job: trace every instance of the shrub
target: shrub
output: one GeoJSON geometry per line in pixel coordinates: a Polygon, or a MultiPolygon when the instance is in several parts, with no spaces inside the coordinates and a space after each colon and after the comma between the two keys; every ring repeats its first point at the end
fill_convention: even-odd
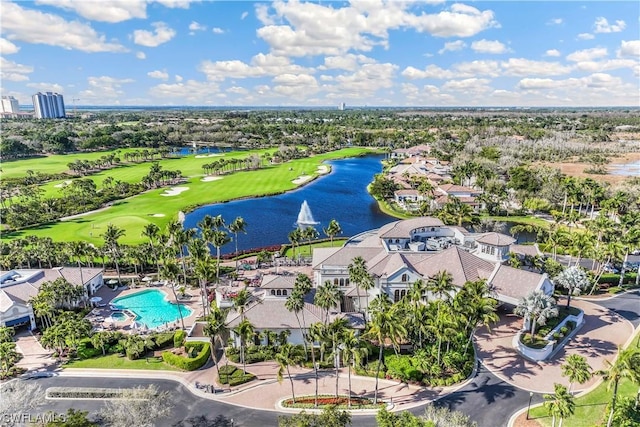
{"type": "Polygon", "coordinates": [[[387,374],[394,378],[404,381],[421,381],[423,374],[413,363],[412,357],[407,355],[393,355],[386,358],[385,362],[387,369],[387,374]]]}
{"type": "Polygon", "coordinates": [[[186,337],[186,332],[183,330],[177,330],[173,336],[173,343],[175,348],[182,346],[183,343],[186,337]]]}
{"type": "Polygon", "coordinates": [[[220,367],[220,371],[219,382],[222,384],[229,384],[230,386],[234,386],[246,383],[255,379],[255,375],[248,373],[245,374],[242,370],[234,366],[228,365],[220,367]]]}
{"type": "Polygon", "coordinates": [[[158,349],[169,347],[173,342],[175,334],[174,332],[165,332],[154,336],[155,348],[158,349]]]}
{"type": "Polygon", "coordinates": [[[119,343],[117,343],[113,345],[108,347],[107,352],[110,354],[124,354],[124,347],[119,343]]]}
{"type": "Polygon", "coordinates": [[[565,325],[566,325],[567,329],[568,327],[570,331],[576,328],[576,322],[571,320],[569,321],[567,321],[565,325]]]}
{"type": "Polygon", "coordinates": [[[560,331],[561,334],[565,335],[571,330],[566,326],[562,326],[564,327],[561,327],[559,331],[560,331]]]}
{"type": "Polygon", "coordinates": [[[162,357],[164,362],[177,367],[188,371],[192,371],[201,368],[209,359],[211,350],[208,342],[194,342],[187,344],[187,353],[194,349],[197,351],[197,355],[192,358],[179,356],[169,351],[162,352],[162,357]]]}

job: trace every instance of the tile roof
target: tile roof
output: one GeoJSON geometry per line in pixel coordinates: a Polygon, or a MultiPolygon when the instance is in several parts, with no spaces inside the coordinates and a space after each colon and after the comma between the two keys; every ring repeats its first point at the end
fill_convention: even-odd
{"type": "Polygon", "coordinates": [[[293,289],[296,281],[296,276],[272,275],[264,275],[260,287],[262,289],[293,289]]]}
{"type": "Polygon", "coordinates": [[[424,277],[430,277],[441,271],[447,271],[452,275],[453,279],[454,285],[461,287],[468,281],[473,281],[481,279],[487,279],[495,267],[494,263],[482,259],[456,246],[454,246],[414,264],[414,269],[424,277]]]}
{"type": "MultiPolygon", "coordinates": [[[[246,318],[256,327],[260,329],[299,329],[299,324],[295,314],[285,308],[286,298],[266,298],[249,306],[244,313],[246,318]]],[[[304,309],[305,324],[309,325],[313,323],[322,321],[322,310],[307,303],[304,309]]],[[[227,316],[227,323],[229,327],[234,328],[241,322],[239,313],[232,309],[227,316]]],[[[298,317],[302,318],[301,313],[298,317]]]]}
{"type": "Polygon", "coordinates": [[[380,252],[381,248],[376,248],[356,246],[348,246],[340,248],[323,260],[319,260],[319,262],[315,264],[315,250],[314,253],[314,261],[313,265],[314,267],[321,265],[342,266],[346,267],[352,262],[355,257],[361,256],[367,263],[380,252]]]}
{"type": "Polygon", "coordinates": [[[507,246],[512,245],[517,240],[510,236],[503,234],[495,232],[490,232],[485,234],[481,237],[475,240],[478,243],[482,243],[491,245],[496,246],[507,246]]]}
{"type": "Polygon", "coordinates": [[[504,296],[519,300],[530,292],[537,289],[546,276],[536,273],[514,268],[504,265],[499,265],[490,282],[494,291],[500,296],[504,296]]]}
{"type": "Polygon", "coordinates": [[[523,255],[536,256],[542,255],[542,253],[538,248],[537,244],[531,245],[527,245],[513,244],[509,247],[510,252],[523,255]]]}
{"type": "Polygon", "coordinates": [[[421,217],[419,218],[415,218],[398,221],[388,224],[381,228],[379,234],[380,238],[408,238],[411,231],[421,227],[427,227],[444,226],[444,223],[439,219],[431,217],[421,217]]]}

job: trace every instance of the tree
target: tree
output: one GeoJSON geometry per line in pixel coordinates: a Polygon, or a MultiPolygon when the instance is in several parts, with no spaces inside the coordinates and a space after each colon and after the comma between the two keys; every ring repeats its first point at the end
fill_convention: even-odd
{"type": "Polygon", "coordinates": [[[224,338],[228,333],[228,328],[226,324],[226,320],[227,312],[222,310],[216,306],[214,310],[211,310],[206,319],[207,323],[205,325],[203,330],[204,334],[210,338],[211,352],[212,360],[216,367],[218,378],[220,378],[219,366],[216,355],[216,339],[219,339],[222,344],[223,352],[224,350],[224,338]]]}
{"type": "Polygon", "coordinates": [[[240,323],[233,331],[239,336],[241,344],[241,359],[243,366],[243,371],[246,376],[246,367],[245,352],[246,342],[252,338],[255,332],[254,326],[248,319],[243,319],[240,323]]]}
{"type": "Polygon", "coordinates": [[[565,386],[556,383],[554,386],[554,395],[546,394],[543,396],[545,400],[544,406],[552,417],[552,427],[555,427],[556,418],[559,418],[559,427],[562,426],[563,419],[573,414],[575,410],[575,403],[573,395],[569,392],[565,386]]]}
{"type": "Polygon", "coordinates": [[[572,295],[580,295],[584,289],[586,289],[589,284],[589,280],[586,274],[582,268],[575,266],[571,266],[560,273],[554,280],[555,284],[559,285],[566,289],[567,289],[567,303],[566,307],[569,308],[572,295]]]}
{"type": "Polygon", "coordinates": [[[275,359],[278,364],[277,378],[280,383],[283,379],[283,375],[286,370],[291,386],[293,403],[296,403],[294,388],[294,384],[293,379],[290,372],[290,366],[297,363],[295,352],[295,348],[291,343],[287,343],[280,347],[280,351],[276,354],[275,359]]]}
{"type": "MultiPolygon", "coordinates": [[[[176,287],[179,274],[179,268],[174,259],[168,259],[164,261],[159,272],[160,276],[165,278],[170,286],[170,287],[177,304],[178,300],[175,287],[176,287]]],[[[181,322],[182,328],[185,329],[181,306],[178,304],[178,310],[181,322]]]]}
{"type": "Polygon", "coordinates": [[[589,380],[592,376],[591,368],[588,364],[585,357],[577,354],[571,354],[566,358],[566,363],[561,366],[562,376],[567,376],[570,382],[569,392],[570,392],[575,382],[582,384],[589,380]]]}
{"type": "Polygon", "coordinates": [[[4,378],[9,377],[15,365],[23,356],[16,350],[16,343],[12,342],[0,342],[0,378],[4,378]]]}
{"type": "Polygon", "coordinates": [[[120,256],[118,239],[124,236],[125,232],[123,229],[119,228],[111,223],[109,223],[105,232],[102,236],[107,247],[115,264],[117,274],[119,283],[121,281],[120,270],[118,261],[120,256]]]}
{"type": "Polygon", "coordinates": [[[87,411],[76,410],[70,407],[65,414],[59,414],[56,418],[64,421],[51,421],[46,424],[46,427],[100,427],[97,423],[92,422],[88,417],[89,412],[87,411]]]}
{"type": "Polygon", "coordinates": [[[331,245],[333,248],[333,240],[335,236],[342,233],[342,230],[340,224],[334,219],[332,219],[329,223],[327,227],[323,229],[324,234],[328,236],[330,239],[331,245]]]}
{"type": "Polygon", "coordinates": [[[91,337],[91,343],[94,348],[98,348],[102,350],[103,357],[106,353],[106,347],[111,340],[111,332],[98,332],[94,333],[91,337]]]}
{"type": "Polygon", "coordinates": [[[152,255],[156,264],[156,271],[158,272],[160,268],[159,263],[158,255],[156,251],[156,245],[159,237],[160,229],[155,223],[149,223],[145,225],[141,234],[149,239],[149,242],[152,255]]]}
{"type": "Polygon", "coordinates": [[[348,369],[348,407],[351,407],[351,396],[352,392],[351,373],[352,366],[356,366],[360,365],[363,358],[366,358],[368,350],[363,344],[358,334],[352,329],[346,329],[343,333],[341,338],[340,349],[343,360],[348,369]]]}
{"type": "Polygon", "coordinates": [[[105,421],[107,425],[120,426],[126,426],[149,427],[156,425],[156,421],[171,414],[172,406],[168,391],[161,392],[155,385],[151,385],[145,388],[141,387],[129,389],[123,389],[121,398],[117,399],[105,400],[105,405],[100,412],[101,418],[105,421]]]}
{"type": "Polygon", "coordinates": [[[348,266],[349,282],[355,284],[358,300],[358,304],[360,304],[360,295],[359,291],[361,287],[366,293],[366,303],[368,308],[369,302],[369,290],[373,288],[375,284],[372,275],[369,274],[366,262],[361,256],[356,256],[348,266]]]}
{"type": "Polygon", "coordinates": [[[555,300],[550,296],[545,295],[543,291],[538,290],[531,292],[522,298],[514,310],[514,314],[524,317],[525,321],[530,321],[530,329],[531,337],[533,338],[537,325],[544,325],[547,319],[558,316],[558,311],[555,300]]]}
{"type": "Polygon", "coordinates": [[[320,414],[310,414],[303,410],[299,413],[291,416],[287,416],[283,415],[278,417],[278,427],[345,427],[351,425],[351,414],[347,411],[336,409],[334,405],[324,408],[320,414]]]}
{"type": "Polygon", "coordinates": [[[216,269],[210,258],[207,257],[202,259],[197,259],[194,271],[199,280],[200,290],[204,315],[206,316],[210,310],[211,302],[210,304],[207,286],[209,282],[213,280],[216,275],[216,269]]]}
{"type": "Polygon", "coordinates": [[[321,308],[325,311],[324,323],[328,324],[330,309],[336,307],[339,309],[342,292],[335,284],[328,280],[321,285],[317,287],[314,297],[314,304],[321,308]]]}
{"type": "Polygon", "coordinates": [[[234,234],[235,252],[235,268],[238,272],[238,233],[242,232],[246,234],[246,227],[247,225],[245,221],[242,217],[238,216],[234,220],[228,227],[229,231],[234,234]]]}
{"type": "Polygon", "coordinates": [[[400,340],[406,336],[406,331],[397,312],[392,306],[391,302],[386,294],[379,294],[372,302],[370,309],[371,317],[371,321],[369,324],[369,329],[366,334],[369,338],[376,341],[379,347],[378,363],[376,371],[376,375],[374,399],[374,404],[377,404],[378,388],[378,379],[383,360],[383,351],[386,341],[390,340],[394,348],[398,349],[400,340]]]}
{"type": "Polygon", "coordinates": [[[616,404],[619,381],[625,378],[636,384],[640,384],[640,348],[628,348],[624,350],[619,347],[617,356],[613,363],[606,360],[607,369],[598,372],[607,382],[607,390],[613,389],[610,412],[607,424],[607,427],[611,427],[614,414],[616,410],[616,404]]]}
{"type": "Polygon", "coordinates": [[[0,400],[0,417],[3,427],[23,426],[24,419],[20,417],[15,417],[15,414],[27,413],[40,406],[45,403],[45,394],[43,389],[37,382],[18,379],[13,381],[0,383],[0,394],[2,397],[0,400]]]}
{"type": "Polygon", "coordinates": [[[318,233],[316,229],[311,226],[309,226],[302,230],[302,234],[303,238],[307,239],[308,243],[309,255],[311,255],[311,242],[312,240],[317,238],[318,237],[318,233]]]}
{"type": "Polygon", "coordinates": [[[293,255],[293,259],[297,258],[296,257],[296,248],[299,244],[303,237],[301,230],[298,228],[296,228],[288,234],[288,238],[292,246],[293,255]]]}

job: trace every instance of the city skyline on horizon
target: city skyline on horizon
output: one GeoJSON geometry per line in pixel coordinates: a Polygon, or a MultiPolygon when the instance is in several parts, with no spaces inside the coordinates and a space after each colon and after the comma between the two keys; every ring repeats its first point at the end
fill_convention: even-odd
{"type": "Polygon", "coordinates": [[[34,2],[2,2],[0,37],[2,96],[14,96],[24,106],[35,92],[57,92],[63,95],[68,110],[75,106],[256,108],[263,107],[337,108],[344,102],[348,108],[382,107],[409,108],[487,108],[638,107],[640,103],[640,6],[635,2],[554,2],[551,9],[548,2],[483,2],[453,3],[437,0],[410,2],[379,1],[325,2],[215,2],[183,0],[84,2],[73,0],[38,0],[34,2]]]}

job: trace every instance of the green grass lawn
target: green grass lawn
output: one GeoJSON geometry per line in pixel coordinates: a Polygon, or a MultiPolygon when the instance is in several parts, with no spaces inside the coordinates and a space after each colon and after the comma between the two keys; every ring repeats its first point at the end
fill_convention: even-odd
{"type": "MultiPolygon", "coordinates": [[[[254,171],[238,172],[222,176],[219,180],[206,182],[202,181],[202,164],[213,161],[216,157],[197,159],[193,156],[163,161],[160,164],[168,169],[179,170],[186,176],[192,176],[183,184],[178,185],[189,189],[175,196],[164,197],[165,189],[152,190],[125,200],[119,201],[107,209],[72,220],[47,224],[42,226],[23,230],[2,236],[3,240],[30,235],[49,237],[56,241],[68,241],[83,240],[101,246],[103,243],[102,234],[110,223],[124,229],[127,233],[119,242],[126,244],[137,244],[144,241],[141,233],[145,225],[152,222],[163,228],[171,220],[176,218],[179,211],[186,211],[193,207],[243,198],[277,194],[292,190],[298,186],[291,181],[302,175],[318,176],[318,167],[326,160],[357,156],[371,151],[363,148],[348,148],[307,158],[293,160],[286,163],[254,171]]],[[[93,176],[92,179],[103,179],[109,174],[117,179],[139,179],[147,173],[150,164],[145,164],[113,169],[93,176]]],[[[235,152],[234,156],[244,157],[247,152],[235,152]]]]}
{"type": "Polygon", "coordinates": [[[163,361],[155,358],[149,358],[148,361],[144,358],[136,360],[131,360],[126,357],[122,357],[115,354],[81,360],[74,360],[62,366],[69,369],[78,368],[115,369],[159,370],[180,371],[182,370],[164,363],[163,361]]]}
{"type": "Polygon", "coordinates": [[[549,222],[543,219],[531,216],[496,216],[482,215],[480,219],[490,219],[495,221],[506,222],[511,222],[519,224],[527,225],[531,225],[538,226],[544,228],[548,228],[550,224],[549,222]]]}
{"type": "MultiPolygon", "coordinates": [[[[333,244],[330,240],[320,242],[312,243],[311,245],[307,244],[302,244],[296,248],[296,256],[300,255],[304,257],[309,257],[313,249],[318,248],[323,248],[332,247],[337,248],[342,246],[347,239],[341,238],[343,239],[334,238],[333,244]]],[[[291,258],[293,257],[293,249],[289,246],[282,255],[291,258]]]]}

